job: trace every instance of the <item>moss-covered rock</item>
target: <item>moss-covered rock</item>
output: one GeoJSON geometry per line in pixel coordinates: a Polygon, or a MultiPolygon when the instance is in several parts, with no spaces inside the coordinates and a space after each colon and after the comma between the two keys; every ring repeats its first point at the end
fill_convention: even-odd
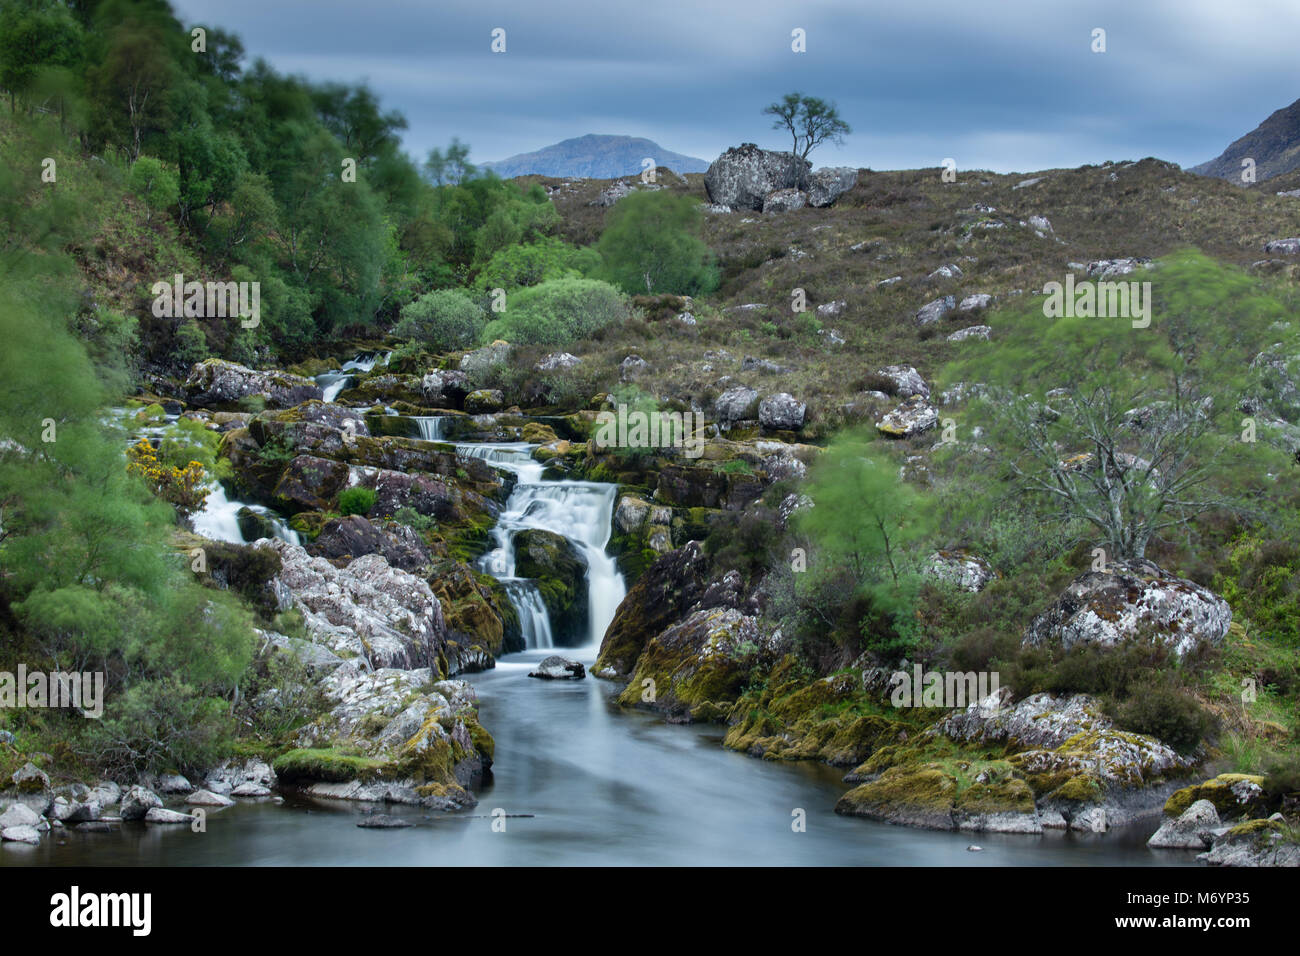
{"type": "Polygon", "coordinates": [[[558,534],[538,529],[528,529],[517,533],[514,538],[516,575],[534,580],[549,613],[553,636],[559,644],[582,644],[588,633],[589,604],[586,583],[588,561],[571,541],[558,534]]]}
{"type": "Polygon", "coordinates": [[[1262,796],[1262,786],[1265,780],[1264,776],[1236,773],[1225,773],[1201,783],[1180,789],[1169,796],[1164,807],[1164,814],[1178,818],[1192,803],[1203,799],[1209,801],[1221,816],[1235,816],[1247,812],[1259,804],[1262,796]]]}
{"type": "Polygon", "coordinates": [[[835,813],[864,817],[885,822],[931,829],[950,830],[955,828],[953,813],[958,793],[957,781],[936,764],[907,768],[897,767],[888,769],[877,779],[860,785],[842,796],[835,806],[835,813]]]}

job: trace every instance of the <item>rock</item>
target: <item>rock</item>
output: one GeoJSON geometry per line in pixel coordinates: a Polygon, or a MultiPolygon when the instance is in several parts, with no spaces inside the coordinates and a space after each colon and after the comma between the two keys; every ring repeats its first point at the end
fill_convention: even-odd
{"type": "Polygon", "coordinates": [[[1132,562],[1127,564],[1117,563],[1107,572],[1088,572],[1075,579],[1047,610],[1032,619],[1022,639],[1025,647],[1059,643],[1065,650],[1082,643],[1110,648],[1130,639],[1152,639],[1168,645],[1179,655],[1186,653],[1203,641],[1216,646],[1226,634],[1232,618],[1231,609],[1224,600],[1191,581],[1169,577],[1150,562],[1132,562]]]}
{"type": "Polygon", "coordinates": [[[143,818],[147,823],[169,825],[193,824],[194,819],[192,815],[159,807],[152,807],[146,813],[143,818]]]}
{"type": "Polygon", "coordinates": [[[231,791],[231,795],[237,797],[252,798],[269,796],[271,792],[270,788],[262,785],[250,782],[246,782],[236,787],[231,791]]]}
{"type": "Polygon", "coordinates": [[[710,202],[738,209],[763,210],[765,198],[775,191],[796,188],[807,175],[811,164],[790,154],[763,150],[750,142],[727,150],[711,164],[703,179],[710,202]]]}
{"type": "Polygon", "coordinates": [[[902,281],[902,276],[894,276],[883,280],[878,281],[876,284],[877,288],[882,288],[890,286],[902,281]]]}
{"type": "Polygon", "coordinates": [[[745,386],[733,386],[725,391],[714,400],[713,404],[715,418],[720,425],[729,426],[740,421],[756,417],[756,404],[759,398],[759,391],[745,386]]]}
{"type": "Polygon", "coordinates": [[[831,205],[837,198],[854,187],[858,178],[858,169],[851,167],[822,167],[811,173],[807,179],[808,203],[815,207],[823,207],[831,205]]]}
{"type": "Polygon", "coordinates": [[[961,277],[963,274],[962,270],[955,264],[946,264],[941,266],[927,276],[927,281],[931,281],[939,279],[947,279],[961,277]]]}
{"type": "Polygon", "coordinates": [[[931,554],[926,569],[927,574],[972,593],[981,591],[994,577],[993,569],[984,559],[963,550],[940,550],[931,554]]]}
{"type": "Polygon", "coordinates": [[[588,562],[585,556],[569,539],[553,532],[536,529],[528,529],[515,533],[515,575],[535,580],[550,617],[552,630],[556,640],[562,643],[574,641],[582,643],[588,632],[589,603],[586,582],[588,562]]]}
{"type": "Polygon", "coordinates": [[[337,568],[324,558],[311,557],[302,547],[278,540],[267,540],[255,546],[276,549],[283,565],[276,579],[292,596],[293,604],[302,612],[310,638],[344,657],[361,657],[375,667],[435,667],[446,645],[445,623],[439,602],[424,580],[403,570],[391,567],[383,556],[374,553],[353,559],[345,568],[337,568]]]}
{"type": "Polygon", "coordinates": [[[1282,823],[1271,819],[1263,820],[1254,819],[1241,822],[1216,838],[1210,851],[1198,855],[1196,859],[1213,866],[1264,867],[1300,867],[1300,846],[1286,832],[1282,823]]]}
{"type": "Polygon", "coordinates": [[[434,517],[444,520],[453,519],[457,516],[457,498],[452,488],[442,480],[422,474],[409,474],[388,469],[380,469],[375,473],[374,486],[376,501],[370,513],[377,516],[390,517],[402,508],[410,508],[423,515],[434,517]]]}
{"type": "Polygon", "coordinates": [[[1199,800],[1194,803],[1176,819],[1166,819],[1147,842],[1148,847],[1204,850],[1210,847],[1213,837],[1211,831],[1221,826],[1219,815],[1213,804],[1206,800],[1199,800]]]}
{"type": "Polygon", "coordinates": [[[845,339],[838,329],[831,328],[826,328],[817,330],[817,335],[832,346],[841,346],[845,344],[845,339]]]}
{"type": "Polygon", "coordinates": [[[1300,254],[1300,238],[1287,238],[1268,241],[1265,245],[1263,250],[1270,253],[1292,255],[1296,255],[1300,254]]]}
{"type": "Polygon", "coordinates": [[[1087,273],[1090,278],[1103,280],[1133,273],[1140,267],[1150,268],[1150,260],[1145,258],[1122,258],[1091,261],[1087,266],[1087,273]]]}
{"type": "Polygon", "coordinates": [[[28,825],[19,825],[0,829],[0,841],[20,843],[31,845],[40,845],[40,833],[35,827],[28,825]]]}
{"type": "Polygon", "coordinates": [[[696,319],[692,313],[688,312],[682,312],[675,317],[677,321],[686,326],[693,327],[698,324],[696,319]]]}
{"type": "Polygon", "coordinates": [[[580,662],[553,655],[544,659],[537,665],[537,669],[529,673],[529,677],[551,680],[576,680],[585,678],[585,668],[580,662]]]}
{"type": "Polygon", "coordinates": [[[61,818],[63,822],[72,824],[88,822],[98,820],[101,814],[101,805],[89,800],[70,805],[66,811],[66,815],[61,818]]]}
{"type": "Polygon", "coordinates": [[[469,352],[462,356],[459,369],[471,378],[478,376],[495,366],[503,364],[508,361],[511,351],[511,345],[503,341],[496,341],[491,344],[469,352]]]}
{"type": "Polygon", "coordinates": [[[862,784],[843,795],[837,802],[834,809],[837,814],[858,816],[890,823],[939,830],[955,830],[953,813],[957,790],[956,780],[936,765],[918,767],[889,767],[875,780],[862,784]]]}
{"type": "Polygon", "coordinates": [[[773,191],[764,198],[762,211],[766,213],[776,213],[792,211],[802,208],[808,203],[806,194],[794,188],[788,188],[773,191]]]}
{"type": "Polygon", "coordinates": [[[1014,190],[1031,187],[1042,181],[1044,177],[1034,177],[1019,181],[1019,182],[1011,188],[1014,190]]]}
{"type": "Polygon", "coordinates": [[[925,305],[915,313],[915,318],[918,325],[922,327],[928,326],[937,322],[956,307],[956,298],[952,295],[947,295],[930,302],[925,305]]]}
{"type": "Polygon", "coordinates": [[[348,465],[342,462],[299,454],[289,462],[274,489],[274,497],[296,510],[308,510],[323,511],[328,510],[338,493],[347,487],[350,475],[348,465]]]}
{"type": "Polygon", "coordinates": [[[936,408],[924,399],[915,398],[905,401],[887,414],[875,424],[876,429],[887,436],[898,438],[909,438],[933,428],[937,425],[939,416],[936,408]]]}
{"type": "Polygon", "coordinates": [[[1044,234],[1054,232],[1050,222],[1047,218],[1040,215],[1031,215],[1028,219],[1029,226],[1039,232],[1044,234]]]}
{"type": "Polygon", "coordinates": [[[964,328],[948,335],[945,340],[952,342],[962,341],[973,338],[984,340],[988,340],[992,330],[990,326],[984,325],[977,325],[964,328]]]}
{"type": "Polygon", "coordinates": [[[23,826],[38,827],[42,821],[42,816],[23,803],[13,803],[0,816],[0,829],[23,826]]]}
{"type": "Polygon", "coordinates": [[[974,293],[963,297],[958,304],[958,308],[963,311],[973,311],[986,308],[990,305],[992,298],[991,294],[981,293],[974,293]]]}
{"type": "Polygon", "coordinates": [[[48,776],[31,762],[27,762],[17,771],[12,774],[11,781],[20,792],[27,793],[38,793],[50,790],[50,782],[48,776]]]}
{"type": "Polygon", "coordinates": [[[1171,817],[1178,817],[1197,801],[1208,801],[1220,815],[1237,816],[1260,809],[1262,802],[1264,777],[1259,775],[1224,773],[1212,779],[1180,789],[1170,795],[1164,806],[1164,813],[1171,817]]]}
{"type": "Polygon", "coordinates": [[[629,355],[623,359],[619,366],[620,374],[620,381],[625,382],[632,378],[635,378],[649,368],[649,363],[638,355],[629,355]]]}
{"type": "Polygon", "coordinates": [[[360,828],[383,829],[409,828],[415,825],[411,821],[401,818],[384,814],[370,814],[363,816],[355,825],[360,828]]]}
{"type": "Polygon", "coordinates": [[[320,534],[310,545],[310,553],[333,559],[350,559],[368,554],[378,554],[384,557],[391,566],[410,572],[416,572],[428,565],[432,559],[427,547],[417,533],[406,525],[391,523],[389,527],[379,528],[362,515],[352,515],[347,517],[332,519],[326,523],[320,534]]]}
{"type": "Polygon", "coordinates": [[[549,354],[535,364],[534,369],[538,371],[548,371],[565,370],[576,367],[582,363],[581,359],[567,352],[549,354]]]}
{"type": "Polygon", "coordinates": [[[791,370],[786,367],[766,359],[761,359],[751,356],[745,356],[742,361],[741,368],[742,371],[758,371],[772,373],[785,373],[791,370]]]}
{"type": "Polygon", "coordinates": [[[962,743],[978,745],[1008,745],[1022,749],[1056,750],[1077,734],[1109,730],[1113,724],[1101,711],[1096,699],[1086,695],[1054,696],[1047,693],[1034,694],[1009,707],[1010,692],[1002,687],[993,701],[983,700],[971,703],[965,709],[951,714],[934,725],[934,730],[962,743]]]}
{"type": "Polygon", "coordinates": [[[897,395],[901,398],[909,398],[913,397],[930,398],[930,388],[916,369],[912,366],[892,365],[877,370],[878,374],[894,383],[897,395]]]}
{"type": "Polygon", "coordinates": [[[179,774],[163,774],[157,779],[154,789],[161,794],[183,794],[191,792],[195,787],[183,776],[179,774]]]}
{"type": "Polygon", "coordinates": [[[138,785],[128,789],[121,800],[120,815],[123,820],[139,820],[144,819],[150,810],[156,808],[162,808],[163,802],[159,796],[146,788],[138,785]]]}
{"type": "Polygon", "coordinates": [[[605,207],[611,206],[634,191],[628,183],[622,180],[616,180],[603,190],[589,205],[605,207]]]}
{"type": "Polygon", "coordinates": [[[641,574],[617,609],[603,639],[593,673],[600,677],[624,676],[630,673],[647,642],[683,617],[704,593],[708,571],[708,562],[701,543],[693,541],[660,557],[641,574]]]}
{"type": "Polygon", "coordinates": [[[190,404],[203,406],[232,404],[249,397],[258,396],[274,407],[285,408],[295,406],[312,399],[320,400],[323,396],[323,390],[312,380],[277,370],[259,371],[221,359],[209,358],[193,366],[183,386],[190,404]]]}
{"type": "Polygon", "coordinates": [[[492,389],[479,389],[469,393],[464,400],[464,410],[471,414],[481,414],[499,411],[504,405],[504,395],[500,390],[492,389]]]}
{"type": "Polygon", "coordinates": [[[229,797],[200,789],[188,795],[185,802],[192,805],[208,807],[226,807],[234,805],[235,801],[229,797]]]}
{"type": "Polygon", "coordinates": [[[421,392],[427,404],[434,406],[440,406],[446,404],[459,404],[472,390],[467,373],[459,370],[432,370],[421,378],[421,392]]]}
{"type": "Polygon", "coordinates": [[[840,316],[846,308],[847,304],[845,300],[837,300],[817,306],[816,313],[819,317],[828,318],[834,318],[840,316]]]}
{"type": "Polygon", "coordinates": [[[803,427],[806,411],[805,404],[796,400],[793,396],[785,392],[780,392],[765,398],[760,402],[758,411],[759,421],[764,429],[773,430],[797,430],[803,427]]]}

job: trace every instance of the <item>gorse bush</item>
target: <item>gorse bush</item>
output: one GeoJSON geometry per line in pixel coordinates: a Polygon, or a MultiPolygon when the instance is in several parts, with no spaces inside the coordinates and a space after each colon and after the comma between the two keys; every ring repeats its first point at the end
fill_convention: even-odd
{"type": "Polygon", "coordinates": [[[429,292],[403,308],[400,320],[392,331],[394,335],[408,340],[431,351],[438,352],[468,347],[476,343],[487,322],[483,308],[462,291],[447,289],[429,292]]]}
{"type": "Polygon", "coordinates": [[[629,318],[629,307],[624,296],[607,283],[596,280],[567,278],[548,281],[510,295],[502,317],[489,323],[482,336],[484,341],[502,339],[519,344],[562,345],[594,337],[605,330],[623,323],[629,318]]]}

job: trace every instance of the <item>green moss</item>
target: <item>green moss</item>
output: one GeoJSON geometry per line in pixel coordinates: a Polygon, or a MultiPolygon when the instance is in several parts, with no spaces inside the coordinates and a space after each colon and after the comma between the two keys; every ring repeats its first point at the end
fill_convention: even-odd
{"type": "Polygon", "coordinates": [[[1167,800],[1164,807],[1164,813],[1169,816],[1178,817],[1195,802],[1202,799],[1209,801],[1221,815],[1241,812],[1243,808],[1231,788],[1233,784],[1248,781],[1262,786],[1265,780],[1264,776],[1234,773],[1220,775],[1204,782],[1175,791],[1167,800]]]}
{"type": "Polygon", "coordinates": [[[1000,782],[975,783],[966,788],[958,798],[955,805],[958,809],[976,813],[987,814],[1008,812],[1023,813],[1033,813],[1035,809],[1034,794],[1027,782],[1015,776],[1000,782]]]}
{"type": "Polygon", "coordinates": [[[385,766],[385,761],[340,752],[330,749],[296,749],[287,752],[276,758],[272,765],[278,777],[285,783],[305,781],[344,782],[355,780],[373,780],[379,778],[385,766]]]}

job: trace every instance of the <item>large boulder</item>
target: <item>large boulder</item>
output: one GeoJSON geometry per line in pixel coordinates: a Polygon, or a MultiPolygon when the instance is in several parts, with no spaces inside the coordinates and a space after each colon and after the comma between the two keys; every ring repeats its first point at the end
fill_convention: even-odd
{"type": "Polygon", "coordinates": [[[648,641],[678,620],[702,597],[707,585],[708,561],[701,543],[693,541],[660,557],[642,573],[619,606],[604,636],[593,672],[598,677],[617,677],[629,674],[648,641]]]}
{"type": "Polygon", "coordinates": [[[467,373],[456,368],[455,370],[432,370],[421,378],[421,391],[426,404],[435,407],[452,407],[461,403],[472,389],[467,373]]]}
{"type": "Polygon", "coordinates": [[[884,416],[875,425],[876,429],[886,436],[897,438],[909,438],[934,428],[938,423],[939,418],[937,409],[923,398],[912,398],[905,401],[884,416]]]}
{"type": "Polygon", "coordinates": [[[823,207],[831,205],[838,197],[855,186],[858,178],[858,169],[851,167],[822,167],[813,172],[807,180],[808,203],[815,207],[823,207]]]}
{"type": "Polygon", "coordinates": [[[756,418],[756,404],[759,399],[759,391],[745,386],[733,386],[721,393],[713,402],[715,418],[720,425],[729,426],[736,422],[756,418]]]}
{"type": "Polygon", "coordinates": [[[350,559],[369,554],[381,554],[391,566],[407,571],[418,571],[430,563],[431,556],[422,539],[408,526],[394,522],[379,527],[359,514],[328,520],[317,538],[310,545],[310,552],[333,560],[350,559]]]}
{"type": "Polygon", "coordinates": [[[1078,644],[1111,647],[1129,640],[1150,640],[1168,645],[1178,654],[1185,653],[1203,642],[1216,645],[1223,640],[1233,617],[1227,602],[1192,581],[1171,577],[1149,562],[1116,563],[1106,572],[1090,571],[1075,579],[1048,609],[1036,616],[1026,629],[1022,642],[1027,646],[1058,645],[1068,649],[1078,644]]]}
{"type": "Polygon", "coordinates": [[[957,307],[957,301],[954,295],[947,295],[930,302],[921,307],[915,314],[915,320],[919,326],[924,327],[937,323],[946,315],[957,307]]]}
{"type": "Polygon", "coordinates": [[[1207,800],[1197,800],[1176,819],[1166,819],[1146,843],[1152,848],[1207,849],[1213,841],[1213,831],[1222,825],[1216,807],[1207,800]]]}
{"type": "Polygon", "coordinates": [[[328,509],[340,491],[347,487],[350,475],[348,466],[341,462],[305,455],[297,455],[286,467],[274,489],[275,498],[295,511],[310,510],[324,511],[328,509]]]}
{"type": "Polygon", "coordinates": [[[362,657],[374,667],[427,668],[444,675],[446,632],[441,606],[424,579],[392,566],[381,555],[371,554],[356,558],[340,569],[324,558],[311,556],[302,547],[279,540],[262,540],[255,547],[272,548],[281,556],[282,567],[275,582],[301,612],[310,638],[346,658],[362,657]]]}
{"type": "Polygon", "coordinates": [[[488,345],[464,354],[460,362],[460,370],[468,376],[471,381],[482,375],[495,366],[501,365],[508,361],[511,351],[510,343],[498,340],[488,345]]]}
{"type": "Polygon", "coordinates": [[[589,607],[586,580],[588,565],[586,557],[566,538],[556,533],[538,529],[527,529],[516,534],[514,539],[516,575],[534,579],[548,612],[554,637],[560,644],[581,643],[587,634],[589,607]]]}
{"type": "Polygon", "coordinates": [[[388,469],[379,469],[375,475],[373,486],[376,493],[376,501],[370,513],[381,517],[394,515],[401,508],[410,508],[420,514],[446,520],[456,518],[457,512],[455,491],[445,481],[427,475],[409,474],[388,469]]]}
{"type": "Polygon", "coordinates": [[[150,809],[163,807],[163,803],[160,797],[152,791],[142,786],[133,786],[127,790],[121,801],[119,814],[123,820],[143,820],[150,809]]]}
{"type": "Polygon", "coordinates": [[[583,665],[577,661],[553,655],[544,659],[537,665],[537,669],[529,673],[530,677],[549,680],[579,680],[585,678],[585,670],[583,665]]]}
{"type": "Polygon", "coordinates": [[[766,213],[775,213],[791,211],[802,208],[807,204],[806,194],[795,188],[787,188],[774,191],[766,196],[761,210],[766,213]]]}
{"type": "Polygon", "coordinates": [[[217,406],[234,404],[245,398],[260,397],[268,404],[277,407],[291,407],[313,399],[323,399],[323,390],[313,380],[278,370],[258,371],[226,360],[211,358],[193,366],[184,384],[187,399],[191,405],[217,406]]]}
{"type": "Polygon", "coordinates": [[[918,371],[913,366],[899,365],[891,365],[878,370],[878,374],[894,384],[896,391],[896,395],[900,398],[918,397],[928,399],[931,392],[930,388],[918,371]]]}
{"type": "Polygon", "coordinates": [[[781,392],[766,397],[760,402],[758,412],[760,423],[765,430],[797,430],[803,427],[806,411],[806,405],[798,401],[789,393],[781,392]]]}
{"type": "Polygon", "coordinates": [[[788,153],[763,150],[750,142],[737,147],[729,148],[711,164],[705,175],[705,187],[711,202],[737,209],[742,208],[761,211],[768,196],[777,190],[798,188],[807,175],[811,164],[788,153]]]}

